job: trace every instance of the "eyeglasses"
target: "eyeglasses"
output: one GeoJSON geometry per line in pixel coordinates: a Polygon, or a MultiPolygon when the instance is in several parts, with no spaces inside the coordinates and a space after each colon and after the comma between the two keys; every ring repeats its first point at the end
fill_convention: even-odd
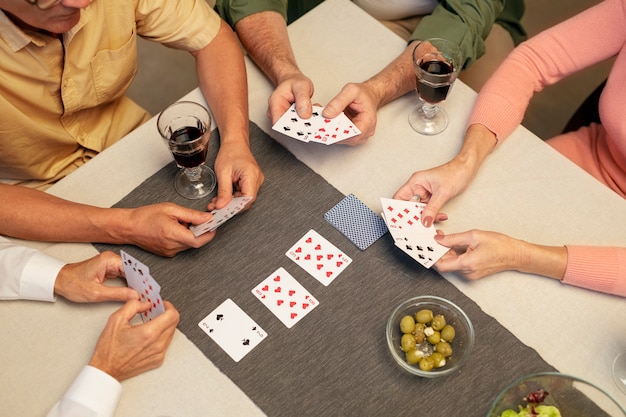
{"type": "Polygon", "coordinates": [[[51,8],[62,1],[63,0],[26,0],[29,4],[37,6],[40,10],[46,10],[51,8]]]}

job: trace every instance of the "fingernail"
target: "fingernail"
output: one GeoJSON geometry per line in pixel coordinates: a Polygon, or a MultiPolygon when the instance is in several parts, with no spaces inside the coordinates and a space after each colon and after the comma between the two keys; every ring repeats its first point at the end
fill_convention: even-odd
{"type": "Polygon", "coordinates": [[[432,225],[433,219],[432,217],[428,216],[424,218],[424,224],[426,227],[430,227],[432,225]]]}

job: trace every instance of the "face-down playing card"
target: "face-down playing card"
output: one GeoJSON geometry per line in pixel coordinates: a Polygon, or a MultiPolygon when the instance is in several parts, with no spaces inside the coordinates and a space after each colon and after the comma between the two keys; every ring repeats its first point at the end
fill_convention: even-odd
{"type": "Polygon", "coordinates": [[[251,291],[287,328],[290,328],[319,305],[318,301],[292,276],[282,267],[271,274],[251,291]]]}
{"type": "Polygon", "coordinates": [[[433,225],[426,227],[421,223],[423,211],[426,206],[424,203],[396,200],[385,198],[381,198],[381,202],[383,209],[383,216],[396,245],[398,247],[426,268],[429,268],[437,262],[449,249],[435,241],[434,238],[436,231],[433,225]]]}
{"type": "Polygon", "coordinates": [[[160,293],[161,287],[151,275],[148,267],[124,251],[119,251],[122,258],[125,275],[128,285],[136,291],[142,301],[150,302],[151,306],[147,311],[141,314],[142,320],[145,322],[150,321],[165,311],[162,299],[160,293]]]}
{"type": "Polygon", "coordinates": [[[311,229],[286,252],[286,256],[292,260],[324,285],[329,285],[353,260],[314,230],[311,229]]]}
{"type": "Polygon", "coordinates": [[[256,323],[235,303],[230,299],[226,299],[224,302],[202,320],[198,324],[200,328],[224,350],[235,362],[239,362],[247,354],[267,337],[267,333],[256,323]]]}
{"type": "Polygon", "coordinates": [[[353,194],[349,194],[327,212],[324,214],[324,218],[360,249],[365,250],[388,231],[385,221],[353,194]]]}
{"type": "Polygon", "coordinates": [[[213,210],[211,213],[213,217],[206,222],[198,225],[194,225],[189,228],[194,234],[197,237],[203,234],[214,230],[243,210],[248,202],[251,201],[252,197],[246,196],[235,197],[230,201],[228,205],[221,209],[213,210]]]}

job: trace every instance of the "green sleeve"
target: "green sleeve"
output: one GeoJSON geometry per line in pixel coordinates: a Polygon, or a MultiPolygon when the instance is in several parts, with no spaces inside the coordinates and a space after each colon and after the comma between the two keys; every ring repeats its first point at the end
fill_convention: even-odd
{"type": "MultiPolygon", "coordinates": [[[[505,14],[510,20],[521,19],[523,12],[523,0],[441,0],[433,12],[422,19],[413,33],[410,40],[420,40],[437,37],[447,39],[459,45],[465,58],[464,63],[464,69],[485,53],[485,40],[499,16],[505,12],[505,2],[507,10],[505,14]]],[[[516,29],[513,21],[504,27],[508,30],[516,29]]],[[[517,41],[516,36],[512,33],[513,38],[517,41]]]]}
{"type": "Polygon", "coordinates": [[[217,0],[215,6],[216,12],[233,28],[238,21],[250,15],[265,11],[272,11],[280,13],[287,20],[287,0],[217,0]]]}

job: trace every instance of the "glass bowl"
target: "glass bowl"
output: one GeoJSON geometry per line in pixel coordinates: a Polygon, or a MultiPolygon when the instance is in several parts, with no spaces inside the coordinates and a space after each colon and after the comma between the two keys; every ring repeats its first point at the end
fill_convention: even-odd
{"type": "MultiPolygon", "coordinates": [[[[396,363],[403,369],[415,375],[427,378],[439,377],[453,373],[464,364],[470,355],[474,344],[474,331],[472,323],[466,314],[455,304],[443,298],[435,296],[418,296],[405,301],[395,308],[388,320],[386,328],[386,336],[389,349],[396,363]],[[441,367],[427,371],[421,370],[419,366],[407,363],[405,353],[401,348],[401,339],[403,334],[400,328],[400,320],[406,315],[413,315],[423,309],[432,310],[433,315],[443,314],[447,323],[453,326],[455,330],[455,337],[450,343],[452,350],[452,355],[446,358],[446,363],[441,367]]],[[[428,349],[427,341],[423,343],[428,349]]]]}
{"type": "Polygon", "coordinates": [[[500,393],[493,403],[486,417],[499,417],[507,410],[512,410],[517,413],[508,413],[512,416],[519,416],[519,406],[526,407],[525,396],[540,389],[547,390],[548,394],[541,404],[554,406],[559,410],[562,417],[626,417],[626,412],[610,395],[600,388],[580,378],[556,372],[548,372],[527,375],[513,382],[500,393]]]}

